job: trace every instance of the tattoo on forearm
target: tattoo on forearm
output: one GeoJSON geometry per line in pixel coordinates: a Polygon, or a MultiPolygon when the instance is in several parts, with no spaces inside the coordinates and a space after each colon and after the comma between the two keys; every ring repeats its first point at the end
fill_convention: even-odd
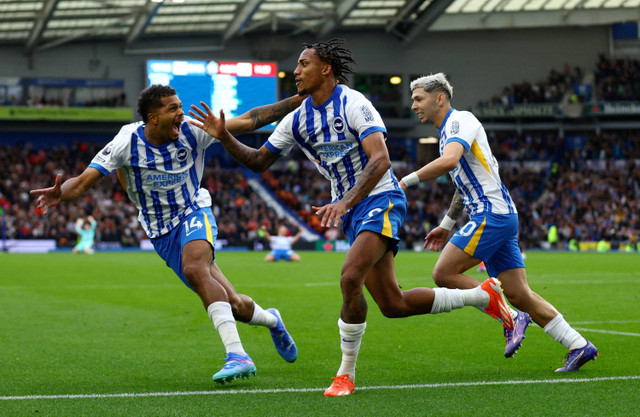
{"type": "Polygon", "coordinates": [[[239,142],[233,144],[235,146],[227,148],[227,151],[239,162],[246,166],[250,165],[252,161],[255,161],[258,153],[257,149],[249,147],[239,142]]]}
{"type": "Polygon", "coordinates": [[[462,213],[464,206],[463,199],[460,193],[456,191],[451,202],[447,216],[455,220],[459,218],[462,213]]]}
{"type": "Polygon", "coordinates": [[[231,135],[227,140],[221,141],[226,151],[237,161],[254,172],[262,172],[274,163],[279,157],[279,155],[270,153],[264,146],[262,148],[258,149],[243,144],[231,135]]]}
{"type": "Polygon", "coordinates": [[[375,160],[377,161],[370,161],[362,172],[356,183],[343,197],[344,200],[348,207],[352,207],[368,195],[378,182],[384,173],[380,173],[381,161],[375,160]]]}
{"type": "Polygon", "coordinates": [[[282,100],[276,103],[255,108],[251,110],[249,114],[252,124],[252,130],[254,130],[281,119],[287,114],[294,110],[298,106],[291,98],[286,100],[282,100]]]}
{"type": "Polygon", "coordinates": [[[248,168],[254,171],[259,169],[259,160],[260,154],[259,150],[245,145],[240,142],[236,140],[232,144],[228,143],[223,144],[226,150],[239,162],[248,168]]]}

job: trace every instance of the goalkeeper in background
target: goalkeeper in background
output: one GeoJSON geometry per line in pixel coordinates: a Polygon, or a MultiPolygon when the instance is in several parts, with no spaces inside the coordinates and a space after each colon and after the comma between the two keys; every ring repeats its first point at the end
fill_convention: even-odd
{"type": "Polygon", "coordinates": [[[75,225],[75,230],[79,237],[79,241],[72,250],[73,253],[79,253],[94,254],[95,233],[97,226],[97,222],[90,214],[86,219],[78,218],[75,225]]]}

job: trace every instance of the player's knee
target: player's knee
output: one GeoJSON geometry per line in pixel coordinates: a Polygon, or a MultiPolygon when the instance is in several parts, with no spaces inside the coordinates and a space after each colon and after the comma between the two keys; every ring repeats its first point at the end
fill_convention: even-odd
{"type": "Polygon", "coordinates": [[[444,287],[446,288],[452,286],[452,278],[451,274],[441,268],[439,268],[436,266],[432,272],[432,276],[435,284],[440,287],[444,287]]]}
{"type": "Polygon", "coordinates": [[[195,289],[201,287],[205,278],[209,277],[208,271],[205,270],[199,266],[187,263],[188,264],[183,265],[183,273],[187,279],[190,285],[195,289]]]}
{"type": "Polygon", "coordinates": [[[341,289],[343,294],[352,294],[357,293],[362,291],[362,281],[361,277],[357,274],[350,272],[343,271],[340,282],[341,289]]]}
{"type": "Polygon", "coordinates": [[[534,295],[532,291],[528,289],[523,291],[524,290],[515,290],[502,287],[505,296],[510,303],[515,307],[519,309],[526,309],[532,303],[534,299],[534,295]]]}

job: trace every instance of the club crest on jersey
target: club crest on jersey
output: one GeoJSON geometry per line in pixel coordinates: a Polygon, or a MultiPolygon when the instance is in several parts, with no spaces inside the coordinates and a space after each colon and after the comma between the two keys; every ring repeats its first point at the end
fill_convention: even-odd
{"type": "Polygon", "coordinates": [[[459,131],[459,122],[456,120],[452,122],[450,130],[451,134],[454,135],[458,133],[459,131]]]}
{"type": "Polygon", "coordinates": [[[178,161],[182,162],[187,159],[188,155],[188,153],[187,149],[183,148],[182,148],[177,151],[176,157],[178,161]]]}
{"type": "Polygon", "coordinates": [[[345,130],[345,122],[343,118],[339,116],[338,116],[334,118],[333,125],[333,130],[337,133],[343,133],[345,130]]]}

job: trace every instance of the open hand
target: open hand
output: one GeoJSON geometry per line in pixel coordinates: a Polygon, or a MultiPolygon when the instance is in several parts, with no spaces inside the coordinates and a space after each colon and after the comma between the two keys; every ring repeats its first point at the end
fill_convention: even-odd
{"type": "Polygon", "coordinates": [[[340,200],[338,202],[330,204],[325,205],[321,207],[311,206],[317,216],[322,216],[321,225],[323,227],[338,227],[340,219],[348,210],[340,200]]]}
{"type": "Polygon", "coordinates": [[[433,251],[439,251],[442,247],[450,232],[440,227],[436,227],[431,231],[428,234],[425,238],[424,248],[433,251]]]}
{"type": "Polygon", "coordinates": [[[192,110],[189,110],[189,114],[195,119],[190,121],[191,124],[203,130],[213,137],[220,139],[225,135],[226,129],[225,116],[223,110],[220,110],[220,117],[214,116],[209,106],[204,102],[200,100],[200,104],[205,110],[201,109],[195,105],[191,105],[192,110]]]}
{"type": "Polygon", "coordinates": [[[47,188],[42,189],[30,190],[30,195],[39,195],[36,201],[37,207],[42,209],[43,214],[47,213],[49,207],[57,205],[61,200],[62,191],[61,187],[62,181],[62,175],[58,174],[55,179],[53,187],[47,188]]]}

